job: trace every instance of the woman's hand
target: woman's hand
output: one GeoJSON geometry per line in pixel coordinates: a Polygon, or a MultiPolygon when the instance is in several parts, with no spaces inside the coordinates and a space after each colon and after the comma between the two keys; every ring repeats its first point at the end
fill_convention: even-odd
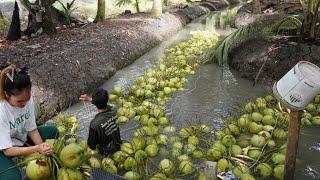
{"type": "Polygon", "coordinates": [[[80,96],[79,100],[84,101],[92,102],[90,101],[92,101],[92,97],[91,97],[86,94],[84,94],[80,96]]]}
{"type": "Polygon", "coordinates": [[[50,145],[46,143],[42,143],[42,144],[37,145],[37,151],[42,154],[45,155],[51,155],[53,152],[53,150],[50,145]]]}

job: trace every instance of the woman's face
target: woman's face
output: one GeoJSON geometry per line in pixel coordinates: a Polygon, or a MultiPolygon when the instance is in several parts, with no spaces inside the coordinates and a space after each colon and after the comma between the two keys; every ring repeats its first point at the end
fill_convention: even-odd
{"type": "Polygon", "coordinates": [[[9,103],[11,106],[16,107],[23,108],[27,103],[30,99],[31,95],[31,91],[28,89],[24,89],[26,90],[22,90],[18,95],[12,95],[6,98],[9,98],[7,99],[9,103]]]}

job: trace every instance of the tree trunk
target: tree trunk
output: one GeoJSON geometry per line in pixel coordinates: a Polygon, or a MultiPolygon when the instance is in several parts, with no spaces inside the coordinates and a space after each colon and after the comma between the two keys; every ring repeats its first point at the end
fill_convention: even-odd
{"type": "Polygon", "coordinates": [[[52,35],[56,33],[57,19],[57,18],[55,11],[55,7],[54,9],[52,5],[56,0],[36,0],[33,4],[32,2],[31,4],[29,0],[20,0],[21,2],[28,11],[29,13],[29,18],[28,27],[26,31],[30,31],[30,33],[35,33],[38,29],[42,27],[43,28],[43,32],[49,35],[52,35]],[[41,14],[41,13],[37,12],[40,10],[36,10],[32,7],[36,5],[41,8],[44,8],[44,12],[43,12],[41,17],[37,19],[37,14],[41,14]],[[38,21],[40,20],[41,22],[38,21]]]}
{"type": "Polygon", "coordinates": [[[302,30],[302,35],[312,41],[313,41],[316,39],[318,27],[317,28],[318,17],[318,13],[320,2],[317,2],[311,6],[306,6],[305,4],[304,15],[302,30]]]}
{"type": "Polygon", "coordinates": [[[151,16],[156,16],[154,17],[161,15],[162,13],[162,0],[153,0],[153,6],[151,12],[151,16]]]}
{"type": "Polygon", "coordinates": [[[169,6],[169,0],[164,0],[164,4],[165,6],[169,6]]]}
{"type": "Polygon", "coordinates": [[[95,23],[100,22],[104,20],[105,20],[105,0],[98,0],[98,4],[97,13],[96,17],[94,21],[95,23]]]}
{"type": "Polygon", "coordinates": [[[49,35],[52,35],[56,33],[57,32],[56,28],[56,24],[53,21],[53,9],[52,5],[54,2],[55,1],[51,2],[47,0],[41,0],[41,3],[44,8],[45,6],[45,11],[43,15],[42,24],[43,32],[49,35]]]}
{"type": "Polygon", "coordinates": [[[261,7],[261,5],[260,0],[254,0],[252,1],[252,5],[253,13],[256,14],[260,14],[262,12],[261,7]]]}
{"type": "Polygon", "coordinates": [[[14,10],[13,12],[10,28],[7,36],[7,40],[11,41],[15,41],[21,38],[21,29],[19,13],[19,7],[17,2],[15,2],[14,10]]]}
{"type": "Polygon", "coordinates": [[[140,9],[140,7],[139,0],[135,0],[135,5],[136,11],[137,13],[141,12],[140,9]]]}

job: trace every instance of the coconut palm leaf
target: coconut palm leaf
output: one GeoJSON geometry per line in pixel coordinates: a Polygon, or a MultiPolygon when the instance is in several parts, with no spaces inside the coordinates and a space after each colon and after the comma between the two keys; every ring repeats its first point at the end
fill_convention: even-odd
{"type": "Polygon", "coordinates": [[[131,4],[133,2],[130,0],[119,0],[115,3],[117,4],[115,5],[120,7],[127,4],[131,4]]]}
{"type": "Polygon", "coordinates": [[[281,30],[296,29],[301,29],[303,22],[303,17],[300,15],[290,15],[292,16],[288,16],[275,23],[271,28],[272,31],[277,33],[278,34],[281,30]]]}
{"type": "Polygon", "coordinates": [[[212,57],[213,62],[214,62],[221,66],[226,66],[228,63],[228,56],[230,51],[234,46],[234,45],[240,41],[249,37],[255,35],[256,32],[261,29],[256,25],[251,25],[249,26],[240,28],[231,34],[225,37],[220,41],[218,42],[217,46],[213,47],[212,50],[214,53],[212,57]]]}

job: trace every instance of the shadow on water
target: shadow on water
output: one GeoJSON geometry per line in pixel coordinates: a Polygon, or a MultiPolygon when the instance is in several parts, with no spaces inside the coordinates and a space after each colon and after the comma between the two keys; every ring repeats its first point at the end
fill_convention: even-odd
{"type": "MultiPolygon", "coordinates": [[[[260,96],[263,96],[271,92],[270,88],[260,85],[252,86],[253,82],[243,79],[227,68],[221,68],[214,64],[206,64],[198,69],[195,75],[189,77],[186,90],[175,94],[171,101],[169,101],[166,107],[167,115],[172,118],[172,123],[179,128],[192,124],[207,123],[216,129],[220,129],[224,127],[224,118],[231,116],[236,116],[240,114],[240,107],[249,101],[251,101],[260,96]]],[[[144,74],[148,68],[155,67],[164,56],[165,49],[188,39],[191,31],[202,30],[207,30],[214,31],[223,36],[230,34],[234,30],[229,26],[232,21],[232,14],[234,14],[234,9],[228,9],[220,12],[214,12],[208,15],[201,17],[189,24],[170,38],[154,48],[138,59],[132,64],[120,70],[112,77],[101,86],[109,91],[111,91],[115,85],[128,89],[136,79],[144,74]]],[[[296,179],[320,179],[320,156],[317,156],[320,150],[320,141],[316,138],[315,134],[319,132],[319,128],[310,128],[302,130],[299,150],[302,164],[297,170],[296,179]]],[[[82,128],[78,134],[81,138],[85,139],[88,134],[89,123],[96,113],[96,111],[93,105],[80,102],[70,107],[67,111],[67,113],[77,116],[82,128]]],[[[133,132],[139,125],[133,121],[129,121],[129,123],[120,127],[123,140],[130,140],[133,132]]]]}

